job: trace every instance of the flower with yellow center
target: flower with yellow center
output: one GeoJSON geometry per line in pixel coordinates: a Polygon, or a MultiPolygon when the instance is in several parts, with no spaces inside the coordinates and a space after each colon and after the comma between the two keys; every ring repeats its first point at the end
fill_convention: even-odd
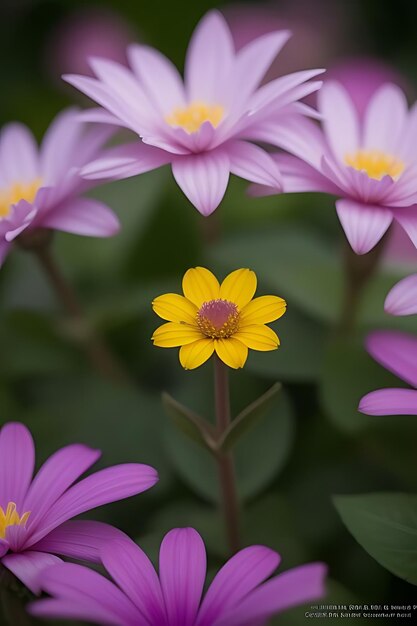
{"type": "Polygon", "coordinates": [[[0,539],[6,539],[6,531],[8,527],[13,526],[25,526],[31,512],[26,512],[20,517],[16,509],[16,504],[13,502],[9,502],[5,512],[0,505],[0,539]]]}
{"type": "Polygon", "coordinates": [[[41,179],[35,179],[30,182],[15,182],[7,188],[0,189],[0,219],[7,218],[10,214],[13,205],[18,203],[21,200],[25,200],[29,203],[32,204],[41,185],[41,179]]]}
{"type": "Polygon", "coordinates": [[[158,297],[152,303],[154,311],[163,319],[168,321],[155,331],[152,337],[154,345],[161,347],[180,347],[179,357],[182,366],[186,369],[195,369],[209,359],[215,352],[224,363],[233,369],[242,368],[247,360],[248,348],[260,351],[268,351],[277,349],[280,343],[278,336],[267,324],[279,318],[285,313],[286,303],[282,298],[275,296],[263,296],[254,298],[257,285],[256,273],[248,269],[238,269],[227,276],[220,285],[215,276],[207,268],[197,267],[188,270],[183,277],[183,295],[169,293],[158,297]]]}
{"type": "Polygon", "coordinates": [[[395,180],[401,175],[405,168],[405,164],[399,159],[388,153],[378,150],[364,150],[362,149],[353,154],[347,154],[345,158],[345,163],[356,170],[365,172],[369,177],[380,181],[384,176],[389,176],[395,180]]]}
{"type": "Polygon", "coordinates": [[[183,129],[189,134],[198,132],[204,123],[209,122],[216,129],[224,117],[224,108],[220,105],[210,105],[203,102],[193,102],[185,108],[177,108],[169,115],[165,118],[167,123],[174,128],[178,127],[183,129]]]}

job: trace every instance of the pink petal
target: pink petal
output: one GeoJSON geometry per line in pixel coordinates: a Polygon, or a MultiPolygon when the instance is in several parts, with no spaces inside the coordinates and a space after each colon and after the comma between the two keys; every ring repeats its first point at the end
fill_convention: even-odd
{"type": "Polygon", "coordinates": [[[369,393],[362,398],[359,405],[358,410],[364,414],[377,416],[390,415],[417,415],[417,391],[409,389],[401,389],[390,388],[373,391],[369,393]]]}
{"type": "Polygon", "coordinates": [[[386,312],[395,315],[411,315],[417,313],[417,274],[413,274],[399,281],[390,291],[385,299],[384,308],[386,312]]]}
{"type": "Polygon", "coordinates": [[[167,623],[164,600],[158,576],[151,562],[144,552],[126,536],[124,539],[111,543],[104,547],[101,554],[103,564],[114,580],[127,596],[132,601],[149,624],[163,624],[167,623]]]}
{"type": "Polygon", "coordinates": [[[230,169],[230,162],[226,152],[219,150],[205,153],[175,158],[172,164],[172,169],[175,180],[189,200],[203,215],[208,216],[218,207],[224,196],[228,184],[230,169]]]}
{"type": "Polygon", "coordinates": [[[265,583],[241,600],[237,607],[225,612],[222,617],[214,622],[213,626],[241,626],[241,624],[251,623],[265,619],[290,608],[321,599],[325,593],[324,580],[327,569],[321,562],[298,567],[288,571],[265,583]]]}
{"type": "Polygon", "coordinates": [[[400,224],[410,238],[415,247],[417,248],[417,204],[403,209],[396,208],[393,214],[395,218],[400,224]]]}
{"type": "Polygon", "coordinates": [[[380,150],[395,154],[399,148],[398,141],[407,120],[408,108],[406,99],[404,94],[400,88],[392,84],[385,84],[379,88],[369,103],[366,112],[364,122],[364,134],[363,147],[372,150],[380,150]]]}
{"type": "Polygon", "coordinates": [[[110,124],[120,126],[125,126],[125,123],[121,121],[121,120],[105,110],[99,107],[87,109],[83,110],[78,113],[77,117],[80,122],[90,122],[106,124],[110,124]]]}
{"type": "Polygon", "coordinates": [[[40,176],[39,162],[38,147],[32,133],[27,127],[22,124],[16,123],[10,123],[3,128],[0,134],[0,186],[6,186],[18,182],[31,182],[40,176]]]}
{"type": "Polygon", "coordinates": [[[39,578],[43,570],[51,566],[63,562],[56,556],[34,551],[25,551],[27,552],[9,554],[2,558],[2,564],[8,569],[34,594],[39,594],[41,590],[39,582],[39,578]]]}
{"type": "Polygon", "coordinates": [[[73,165],[71,161],[77,145],[80,140],[84,127],[77,118],[78,113],[78,109],[67,109],[60,113],[55,119],[49,127],[43,139],[40,152],[42,176],[43,183],[46,185],[57,182],[65,176],[69,167],[73,165]]]}
{"type": "Polygon", "coordinates": [[[380,240],[392,222],[392,213],[389,209],[360,204],[351,200],[345,199],[341,199],[336,202],[337,213],[348,240],[353,250],[358,254],[365,254],[371,250],[380,240]]]}
{"type": "Polygon", "coordinates": [[[72,558],[94,562],[99,562],[101,550],[107,545],[125,536],[123,532],[108,524],[100,522],[83,520],[67,521],[50,532],[47,536],[31,547],[35,550],[43,552],[53,553],[72,558]]]}
{"type": "Polygon", "coordinates": [[[205,101],[211,104],[223,104],[224,93],[227,88],[227,82],[230,77],[235,54],[232,37],[228,25],[220,12],[214,10],[206,14],[198,24],[190,41],[186,57],[185,70],[185,81],[187,94],[190,101],[205,101]]]}
{"type": "Polygon", "coordinates": [[[252,113],[273,103],[275,106],[282,106],[308,94],[312,83],[306,83],[312,78],[323,73],[324,69],[315,69],[313,70],[299,71],[278,78],[268,83],[259,89],[250,100],[249,107],[252,113]],[[303,90],[300,92],[294,90],[303,85],[303,90]],[[290,93],[303,94],[297,97],[297,95],[288,97],[290,93]]]}
{"type": "Polygon", "coordinates": [[[100,158],[91,162],[81,170],[81,176],[90,179],[109,180],[125,178],[147,172],[160,167],[170,162],[172,155],[163,150],[147,145],[142,142],[134,142],[108,149],[102,152],[100,158]]]}
{"type": "Polygon", "coordinates": [[[94,571],[82,566],[68,563],[62,563],[54,566],[44,571],[40,580],[42,589],[57,599],[39,601],[30,605],[30,614],[40,617],[49,617],[53,616],[86,620],[102,625],[117,626],[148,626],[145,620],[142,621],[136,608],[118,587],[103,576],[94,571]]]}
{"type": "Polygon", "coordinates": [[[28,529],[36,527],[38,523],[56,501],[73,483],[97,461],[101,454],[99,450],[95,450],[81,444],[74,444],[65,447],[54,453],[41,467],[32,482],[27,493],[24,503],[25,510],[31,510],[31,515],[28,522],[28,529]]]}
{"type": "Polygon", "coordinates": [[[398,143],[398,155],[406,162],[415,162],[416,158],[415,153],[415,146],[417,142],[417,103],[415,103],[409,111],[407,120],[403,127],[402,133],[398,143]]]}
{"type": "Polygon", "coordinates": [[[161,585],[167,611],[170,618],[170,626],[193,626],[197,615],[206,575],[206,554],[204,544],[199,534],[192,528],[172,529],[163,539],[160,550],[159,567],[161,585]]]}
{"type": "Polygon", "coordinates": [[[398,331],[374,331],[367,336],[366,343],[366,348],[370,355],[379,363],[399,377],[413,386],[417,388],[417,337],[409,334],[398,331]]]}
{"type": "Polygon", "coordinates": [[[0,559],[8,552],[9,548],[9,543],[5,540],[1,538],[0,539],[0,559]]]}
{"type": "Polygon", "coordinates": [[[54,229],[86,236],[105,237],[114,235],[120,230],[120,224],[118,219],[111,209],[99,201],[88,198],[78,198],[76,199],[70,199],[57,207],[57,208],[45,214],[41,221],[43,227],[54,229]]]}
{"type": "Polygon", "coordinates": [[[326,177],[309,165],[298,158],[283,154],[278,154],[273,156],[283,176],[284,188],[284,193],[299,192],[312,192],[316,191],[336,195],[340,194],[340,189],[326,177]]]}
{"type": "Polygon", "coordinates": [[[248,142],[235,140],[229,143],[225,148],[230,159],[230,169],[231,173],[252,182],[268,186],[278,192],[282,191],[282,177],[276,161],[264,150],[248,142]]]}
{"type": "Polygon", "coordinates": [[[158,480],[157,470],[147,465],[137,464],[125,464],[107,468],[93,474],[82,480],[66,491],[55,503],[51,508],[42,525],[31,538],[33,544],[45,536],[59,525],[73,517],[102,505],[120,500],[143,492],[155,485],[158,480]]]}
{"type": "Polygon", "coordinates": [[[9,502],[15,502],[18,512],[23,514],[22,507],[25,496],[31,481],[34,469],[35,457],[35,452],[33,439],[29,430],[23,424],[12,422],[4,424],[0,431],[0,505],[5,509],[9,502]]]}
{"type": "Polygon", "coordinates": [[[136,75],[139,79],[148,98],[151,106],[155,107],[160,114],[164,116],[169,114],[177,107],[182,107],[186,105],[183,83],[182,79],[178,71],[171,61],[157,50],[147,46],[134,44],[128,48],[129,61],[136,75]]]}
{"type": "Polygon", "coordinates": [[[200,609],[196,626],[211,626],[225,611],[234,607],[250,592],[268,578],[279,565],[280,558],[277,553],[263,546],[252,546],[242,550],[232,557],[220,570],[213,580],[205,596],[200,609]]]}
{"type": "Polygon", "coordinates": [[[340,162],[344,162],[346,155],[357,151],[360,146],[359,124],[357,114],[353,104],[348,94],[341,85],[333,81],[329,81],[324,84],[318,95],[319,110],[323,117],[323,125],[326,136],[334,155],[340,162]]]}

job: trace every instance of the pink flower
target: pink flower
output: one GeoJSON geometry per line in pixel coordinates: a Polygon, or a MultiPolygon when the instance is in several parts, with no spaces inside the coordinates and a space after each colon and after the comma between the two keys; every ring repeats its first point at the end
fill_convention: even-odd
{"type": "Polygon", "coordinates": [[[296,101],[319,88],[320,82],[306,82],[323,71],[315,70],[300,72],[279,78],[258,89],[266,71],[289,37],[288,31],[273,32],[258,38],[236,53],[228,26],[219,12],[213,10],[201,20],[190,42],[185,65],[185,83],[172,63],[158,51],[143,45],[134,45],[127,49],[131,70],[109,60],[91,59],[91,65],[98,79],[73,75],[63,77],[103,107],[85,112],[81,119],[97,122],[107,122],[129,128],[141,137],[141,141],[115,148],[109,151],[106,157],[97,160],[83,169],[82,174],[89,179],[124,178],[152,170],[166,164],[171,164],[174,177],[185,194],[203,215],[208,215],[216,209],[225,194],[230,173],[280,191],[282,186],[279,169],[269,154],[248,140],[257,139],[257,129],[271,119],[280,119],[291,110],[310,111],[296,101]]]}
{"type": "Polygon", "coordinates": [[[375,360],[415,389],[397,388],[380,389],[367,394],[360,400],[359,411],[369,415],[417,415],[417,337],[398,331],[377,331],[372,333],[367,337],[366,344],[367,351],[375,360]]]}
{"type": "MultiPolygon", "coordinates": [[[[346,235],[354,251],[358,254],[367,253],[379,242],[394,218],[404,229],[417,248],[417,155],[415,149],[417,138],[417,105],[408,111],[404,93],[397,87],[388,83],[378,89],[370,101],[362,120],[348,94],[339,83],[331,81],[325,84],[318,94],[319,110],[323,117],[322,130],[309,120],[300,116],[274,130],[273,142],[297,156],[275,155],[276,163],[280,166],[284,177],[284,192],[320,191],[339,196],[336,205],[338,215],[346,235]]],[[[271,193],[258,187],[252,191],[256,194],[271,193]]]]}
{"type": "Polygon", "coordinates": [[[386,298],[384,306],[385,311],[390,314],[399,316],[417,314],[417,274],[413,274],[401,280],[391,289],[386,298]]]}
{"type": "Polygon", "coordinates": [[[22,124],[12,123],[4,127],[0,134],[0,263],[4,260],[15,238],[23,232],[40,228],[55,229],[83,235],[103,237],[115,234],[119,227],[118,219],[109,208],[98,201],[79,196],[94,185],[80,177],[79,172],[81,167],[99,156],[103,145],[111,133],[104,128],[96,128],[86,131],[83,124],[78,121],[78,111],[70,109],[59,114],[48,130],[39,149],[30,130],[22,124]]]}
{"type": "Polygon", "coordinates": [[[60,561],[56,554],[89,561],[98,561],[99,548],[122,533],[107,524],[90,521],[68,521],[73,517],[104,504],[120,500],[140,493],[152,487],[158,480],[157,472],[150,466],[138,464],[125,464],[104,469],[83,479],[74,485],[75,481],[100,458],[100,451],[78,444],[70,445],[59,450],[44,463],[33,479],[35,459],[34,442],[28,429],[21,423],[7,423],[0,431],[0,562],[14,574],[30,589],[35,593],[39,591],[38,580],[39,572],[45,567],[60,561]]]}
{"type": "Polygon", "coordinates": [[[240,551],[225,564],[214,578],[205,595],[202,597],[206,574],[206,554],[204,544],[199,534],[192,528],[172,529],[165,537],[161,545],[159,559],[159,577],[145,553],[129,538],[114,541],[101,550],[102,561],[114,582],[85,567],[69,564],[55,565],[42,573],[42,588],[53,597],[32,604],[30,610],[35,616],[83,619],[99,624],[110,624],[116,626],[251,626],[262,624],[271,616],[303,603],[320,599],[325,594],[324,583],[326,568],[322,563],[314,563],[295,568],[268,580],[281,560],[277,553],[263,546],[251,546],[240,551]]]}

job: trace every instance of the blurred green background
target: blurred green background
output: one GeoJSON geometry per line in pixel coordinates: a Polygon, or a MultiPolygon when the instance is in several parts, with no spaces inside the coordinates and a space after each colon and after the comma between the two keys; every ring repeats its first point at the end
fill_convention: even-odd
{"type": "MultiPolygon", "coordinates": [[[[148,493],[92,513],[89,517],[109,521],[134,536],[154,559],[163,534],[172,527],[191,524],[204,536],[213,572],[227,555],[217,509],[216,469],[209,456],[172,427],[160,403],[163,389],[212,420],[212,363],[208,363],[195,372],[182,371],[175,350],[154,349],[149,338],[159,322],[151,309],[151,298],[168,291],[179,292],[183,273],[190,266],[205,265],[222,275],[235,268],[249,266],[258,273],[259,294],[277,294],[288,300],[288,313],[274,325],[283,346],[275,353],[252,353],[244,370],[231,373],[234,414],[279,380],[285,389],[256,429],[242,439],[236,451],[245,543],[269,544],[283,555],[283,569],[311,560],[323,560],[330,565],[329,602],[412,603],[416,588],[388,572],[365,552],[346,530],[332,502],[333,495],[417,490],[416,444],[416,418],[367,418],[355,410],[361,395],[376,388],[402,384],[373,362],[362,347],[365,332],[375,328],[417,329],[415,318],[390,318],[383,313],[383,299],[391,286],[417,266],[417,255],[399,255],[389,241],[378,272],[364,291],[356,329],[348,334],[338,330],[344,304],[344,241],[331,198],[305,194],[253,200],[245,195],[246,183],[233,179],[219,211],[206,220],[188,203],[166,169],[98,188],[93,194],[114,208],[122,222],[121,234],[108,241],[57,234],[53,246],[61,267],[77,288],[88,317],[133,375],[135,387],[111,384],[92,371],[72,328],[33,257],[16,249],[8,259],[0,274],[0,423],[20,419],[33,430],[39,462],[58,447],[78,441],[103,449],[103,465],[124,461],[139,461],[154,465],[160,473],[160,484],[148,493]]],[[[137,39],[157,46],[181,67],[188,39],[200,15],[217,4],[207,1],[108,2],[3,0],[0,10],[1,95],[0,121],[20,120],[29,125],[40,139],[53,116],[64,106],[89,102],[59,80],[61,72],[83,72],[84,53],[107,54],[123,61],[124,44],[137,39]]],[[[317,66],[334,68],[353,57],[372,57],[414,97],[417,50],[415,31],[417,5],[406,1],[316,2],[298,1],[254,5],[231,3],[223,7],[237,37],[248,38],[248,24],[259,34],[265,22],[292,28],[295,35],[273,69],[276,74],[317,66]],[[253,11],[263,17],[254,27],[253,11]]],[[[303,611],[292,611],[278,620],[282,626],[303,624],[303,611]]],[[[20,601],[13,591],[6,604],[20,601]]]]}

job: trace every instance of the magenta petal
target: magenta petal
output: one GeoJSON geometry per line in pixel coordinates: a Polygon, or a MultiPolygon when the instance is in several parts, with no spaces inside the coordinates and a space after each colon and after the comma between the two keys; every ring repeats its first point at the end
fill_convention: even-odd
{"type": "Polygon", "coordinates": [[[25,510],[31,510],[31,515],[28,524],[29,528],[35,528],[38,522],[62,494],[85,472],[100,458],[100,452],[81,444],[74,444],[64,447],[56,452],[42,465],[29,488],[24,502],[25,510]]]}
{"type": "Polygon", "coordinates": [[[193,626],[196,618],[206,575],[206,553],[204,543],[199,534],[192,528],[172,529],[163,539],[160,549],[159,568],[161,585],[165,601],[167,612],[170,617],[170,626],[193,626]]]}
{"type": "Polygon", "coordinates": [[[300,159],[284,154],[278,154],[273,157],[279,168],[283,177],[284,193],[299,192],[321,192],[336,195],[340,193],[340,189],[326,177],[311,166],[300,159]]]}
{"type": "Polygon", "coordinates": [[[31,547],[35,550],[57,554],[71,558],[95,562],[100,562],[100,552],[106,545],[119,539],[125,537],[124,533],[111,525],[101,522],[83,520],[67,521],[50,532],[47,536],[31,547]]]}
{"type": "Polygon", "coordinates": [[[337,213],[348,240],[354,251],[358,254],[365,254],[371,250],[380,240],[390,225],[393,218],[392,213],[389,209],[361,204],[351,200],[343,199],[336,202],[337,213]]]}
{"type": "Polygon", "coordinates": [[[158,576],[151,562],[144,552],[130,538],[126,537],[124,539],[111,543],[104,547],[101,553],[103,565],[118,585],[135,605],[140,613],[148,621],[145,623],[162,625],[167,622],[164,600],[158,576]]]}
{"type": "Polygon", "coordinates": [[[146,144],[141,141],[111,148],[103,152],[100,158],[91,162],[81,170],[81,175],[86,178],[91,179],[121,179],[147,172],[160,167],[170,162],[172,155],[163,150],[146,144]]]}
{"type": "Polygon", "coordinates": [[[80,122],[91,122],[105,124],[109,124],[117,126],[126,126],[121,120],[105,110],[99,107],[89,108],[90,109],[83,110],[78,113],[77,118],[80,122]]]}
{"type": "Polygon", "coordinates": [[[232,37],[228,25],[220,12],[214,10],[206,14],[201,20],[197,26],[190,41],[186,57],[185,70],[185,79],[186,89],[189,100],[204,101],[222,104],[224,96],[234,59],[234,47],[232,37]]]}
{"type": "Polygon", "coordinates": [[[25,551],[27,552],[9,554],[2,558],[2,564],[7,568],[29,589],[35,594],[39,594],[41,589],[39,582],[39,576],[44,569],[56,564],[61,563],[61,559],[51,554],[46,554],[41,552],[31,551],[25,551]]]}
{"type": "Polygon", "coordinates": [[[228,611],[219,619],[212,626],[240,626],[244,624],[250,624],[265,619],[290,608],[309,602],[318,600],[324,596],[325,592],[324,580],[327,570],[326,566],[320,563],[315,563],[294,568],[280,575],[265,583],[241,600],[238,606],[228,611]]]}
{"type": "Polygon", "coordinates": [[[38,148],[32,133],[24,124],[12,123],[5,126],[0,133],[0,185],[9,185],[18,182],[32,182],[40,176],[38,148]]]}
{"type": "Polygon", "coordinates": [[[369,354],[379,363],[399,377],[413,386],[417,388],[417,337],[409,334],[398,331],[376,331],[369,334],[366,339],[366,348],[369,354]]]}
{"type": "Polygon", "coordinates": [[[9,548],[9,543],[5,540],[1,538],[0,539],[0,559],[8,552],[9,548]]]}
{"type": "Polygon", "coordinates": [[[230,169],[231,173],[252,182],[261,184],[271,188],[278,192],[282,191],[283,184],[281,174],[278,166],[275,160],[264,150],[254,145],[244,141],[233,141],[228,144],[226,149],[230,159],[230,169]]]}
{"type": "Polygon", "coordinates": [[[41,161],[42,175],[43,184],[47,185],[59,182],[67,173],[69,167],[73,166],[73,162],[74,154],[80,141],[82,133],[85,128],[83,124],[77,119],[78,109],[66,109],[57,116],[49,127],[42,141],[40,157],[41,161]]]}
{"type": "Polygon", "coordinates": [[[388,388],[374,391],[369,393],[362,398],[359,405],[358,410],[364,414],[377,416],[390,415],[417,415],[417,390],[405,389],[388,388]]]}
{"type": "Polygon", "coordinates": [[[400,88],[392,84],[385,84],[379,88],[370,101],[367,108],[364,121],[364,131],[363,148],[371,150],[380,150],[395,154],[400,147],[398,144],[399,139],[407,120],[408,112],[407,102],[404,94],[400,88]]]}
{"type": "Polygon", "coordinates": [[[398,316],[417,314],[417,274],[413,274],[399,281],[390,291],[385,299],[384,308],[387,313],[398,316]]]}
{"type": "Polygon", "coordinates": [[[49,228],[86,236],[105,237],[114,235],[120,230],[120,224],[118,219],[111,209],[99,201],[88,198],[77,198],[66,201],[55,209],[45,214],[42,220],[42,226],[49,228]]]}
{"type": "Polygon", "coordinates": [[[415,205],[402,209],[395,209],[394,216],[408,235],[416,248],[417,248],[417,205],[415,205]]]}
{"type": "Polygon", "coordinates": [[[175,180],[189,200],[203,215],[208,216],[218,207],[224,196],[228,184],[230,169],[230,162],[227,155],[224,151],[218,150],[205,153],[173,158],[172,169],[175,180]]]}
{"type": "Polygon", "coordinates": [[[158,480],[158,475],[155,469],[147,465],[132,463],[109,467],[89,476],[76,484],[65,492],[51,508],[43,524],[34,534],[31,539],[33,544],[45,536],[55,528],[64,522],[73,517],[102,505],[120,500],[143,492],[155,485],[158,480]]]}
{"type": "Polygon", "coordinates": [[[78,618],[102,625],[117,626],[148,626],[147,622],[140,619],[137,610],[127,597],[111,582],[96,572],[82,566],[68,563],[62,563],[46,569],[41,576],[42,589],[58,598],[58,600],[44,600],[30,604],[30,614],[41,617],[62,616],[68,618],[78,618]]]}
{"type": "Polygon", "coordinates": [[[360,145],[360,139],[358,115],[350,98],[343,86],[336,82],[331,81],[325,83],[318,94],[319,108],[320,112],[323,116],[323,124],[325,133],[334,155],[341,162],[343,162],[347,154],[356,152],[360,145]]]}
{"type": "Polygon", "coordinates": [[[23,514],[22,507],[24,499],[32,478],[35,460],[35,452],[33,439],[29,431],[23,424],[11,422],[4,425],[0,431],[0,506],[6,509],[8,502],[14,502],[20,514],[23,514]]]}
{"type": "Polygon", "coordinates": [[[206,594],[201,606],[196,626],[210,626],[227,610],[239,604],[242,599],[272,574],[279,564],[280,558],[276,552],[264,546],[252,546],[242,550],[232,557],[220,570],[213,580],[206,594]]]}

